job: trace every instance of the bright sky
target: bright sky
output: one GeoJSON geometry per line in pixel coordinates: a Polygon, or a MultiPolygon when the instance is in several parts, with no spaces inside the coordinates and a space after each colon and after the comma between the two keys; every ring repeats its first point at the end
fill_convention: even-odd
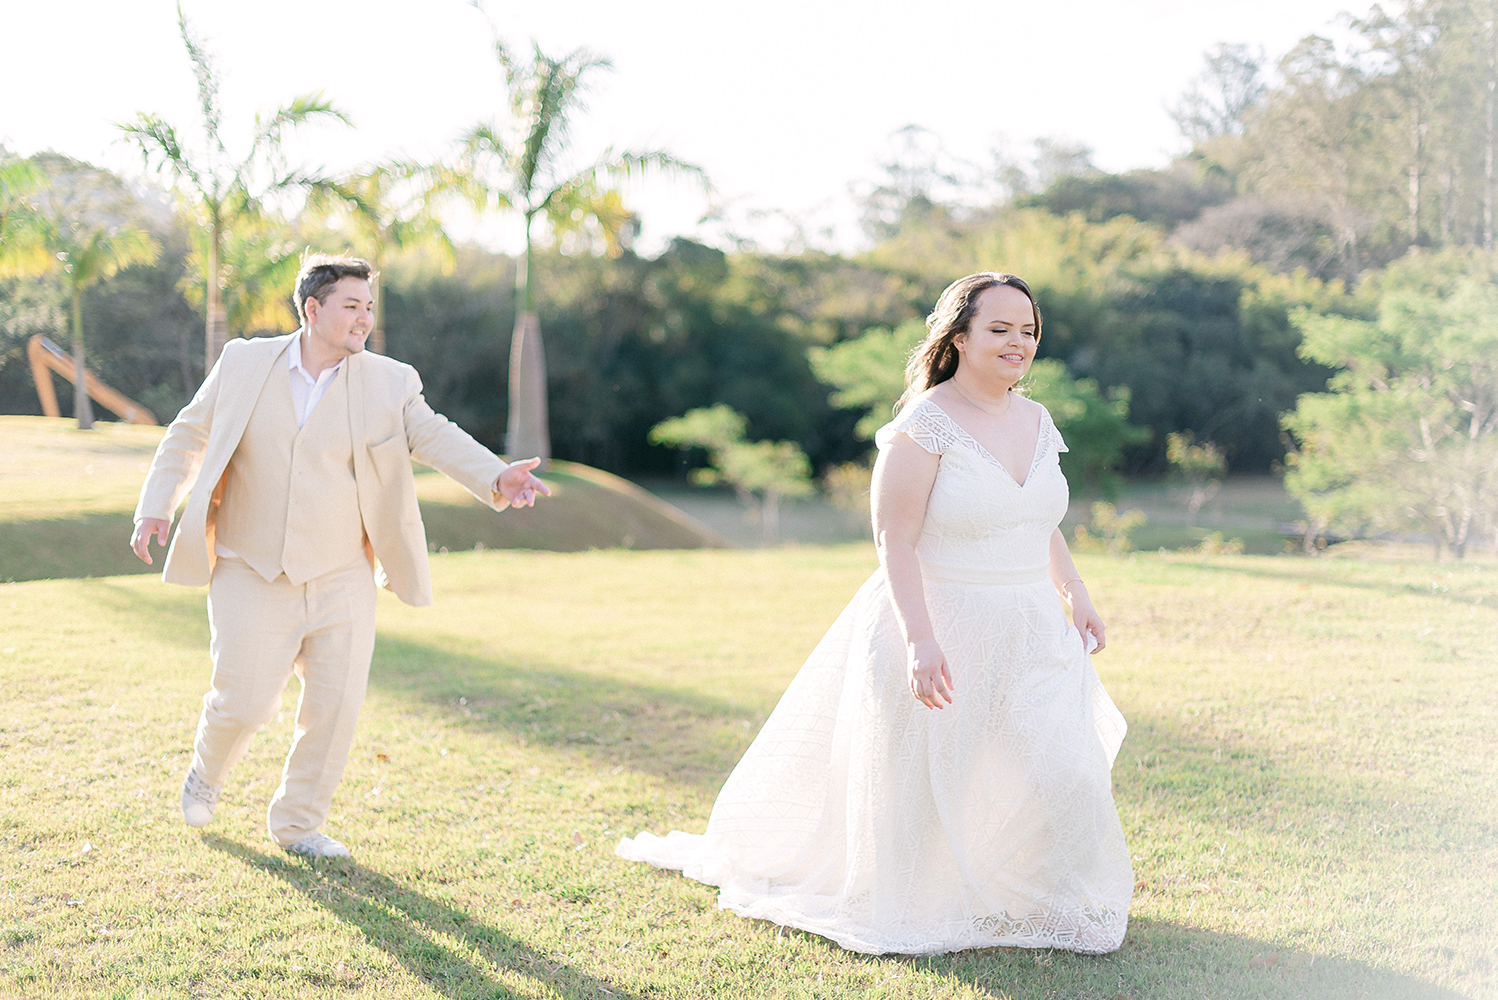
{"type": "MultiPolygon", "coordinates": [[[[837,246],[855,242],[853,186],[875,180],[895,129],[913,123],[935,131],[953,154],[979,162],[1000,142],[1022,157],[1037,136],[1059,136],[1089,144],[1099,166],[1111,170],[1163,165],[1181,145],[1166,110],[1201,67],[1202,53],[1220,41],[1259,44],[1275,59],[1306,34],[1334,32],[1338,13],[1369,6],[1361,0],[932,0],[919,4],[881,0],[761,0],[752,4],[681,0],[580,0],[526,4],[489,0],[488,9],[510,42],[524,46],[533,37],[552,55],[582,46],[612,58],[615,70],[598,76],[574,142],[583,155],[614,147],[662,146],[706,169],[736,229],[773,246],[784,227],[753,214],[781,212],[834,230],[837,246]]],[[[245,3],[184,0],[184,9],[218,58],[230,140],[248,134],[251,116],[306,91],[322,90],[352,116],[357,129],[322,129],[297,148],[308,160],[339,170],[397,152],[435,158],[465,126],[503,114],[502,85],[484,18],[464,0],[255,0],[245,3]]],[[[177,31],[172,0],[0,0],[7,43],[0,70],[0,142],[22,155],[49,148],[131,173],[140,169],[111,126],[141,111],[159,112],[181,128],[196,121],[196,86],[177,31]]],[[[644,217],[646,250],[677,233],[693,234],[707,203],[689,186],[657,182],[632,192],[632,204],[644,217]]],[[[512,242],[493,227],[477,234],[498,246],[512,242]]]]}

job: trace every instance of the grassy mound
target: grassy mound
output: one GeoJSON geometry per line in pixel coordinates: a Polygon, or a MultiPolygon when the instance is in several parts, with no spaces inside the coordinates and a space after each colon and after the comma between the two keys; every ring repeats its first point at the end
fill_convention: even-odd
{"type": "MultiPolygon", "coordinates": [[[[0,582],[157,572],[137,560],[128,548],[134,504],[163,428],[102,423],[92,432],[79,432],[70,420],[0,415],[0,582]]],[[[495,514],[439,473],[417,466],[418,493],[432,549],[521,548],[568,551],[615,547],[644,549],[720,547],[728,544],[709,529],[635,485],[590,467],[557,461],[545,476],[556,494],[536,508],[495,514]]]]}
{"type": "Polygon", "coordinates": [[[1117,998],[1454,998],[1498,995],[1492,931],[1498,879],[1493,802],[1498,799],[1498,567],[1359,560],[1083,555],[1077,561],[1110,625],[1110,647],[1096,662],[1131,727],[1113,774],[1138,883],[1127,941],[1110,957],[1005,948],[920,959],[848,955],[818,938],[718,911],[713,889],[612,856],[617,837],[641,830],[702,830],[713,796],[804,657],[875,564],[870,545],[751,551],[464,552],[433,558],[436,607],[409,609],[384,594],[370,692],[328,829],[355,849],[355,862],[315,864],[289,858],[267,842],[263,816],[292,733],[295,691],[230,779],[213,825],[201,833],[181,825],[176,800],[208,671],[202,593],[138,577],[21,583],[0,587],[0,934],[0,997],[480,998],[1117,998]]]}

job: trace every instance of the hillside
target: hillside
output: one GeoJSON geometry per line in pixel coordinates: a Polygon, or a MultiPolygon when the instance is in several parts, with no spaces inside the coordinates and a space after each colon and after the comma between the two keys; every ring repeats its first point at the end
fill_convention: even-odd
{"type": "MultiPolygon", "coordinates": [[[[134,558],[127,545],[137,493],[163,429],[101,422],[95,432],[78,432],[70,420],[23,416],[0,416],[0,581],[96,576],[154,572],[134,558]]],[[[720,536],[682,512],[632,483],[588,466],[556,461],[544,477],[555,494],[537,508],[493,513],[444,476],[417,465],[416,483],[430,544],[434,550],[490,548],[578,551],[594,548],[679,549],[728,546],[720,536]]]]}

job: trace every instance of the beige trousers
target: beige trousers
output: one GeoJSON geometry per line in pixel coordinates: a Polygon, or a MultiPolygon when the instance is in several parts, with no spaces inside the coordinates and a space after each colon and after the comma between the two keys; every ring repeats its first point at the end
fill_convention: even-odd
{"type": "Polygon", "coordinates": [[[366,685],[374,645],[376,589],[369,563],[361,556],[356,562],[295,586],[283,574],[269,583],[240,559],[220,558],[214,568],[208,597],[213,675],[196,734],[192,766],[204,781],[217,786],[247,751],[252,737],[279,713],[283,689],[294,672],[302,683],[294,734],[280,784],[268,807],[270,836],[285,847],[317,831],[325,819],[345,767],[366,685]]]}

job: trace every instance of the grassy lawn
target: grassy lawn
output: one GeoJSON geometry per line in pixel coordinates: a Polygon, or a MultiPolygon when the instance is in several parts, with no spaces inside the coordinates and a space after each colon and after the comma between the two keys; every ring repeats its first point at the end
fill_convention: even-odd
{"type": "Polygon", "coordinates": [[[1139,882],[1128,940],[1112,957],[1000,949],[924,959],[851,956],[817,938],[718,912],[713,889],[612,857],[616,838],[639,830],[702,829],[715,791],[810,648],[874,564],[867,546],[756,551],[460,553],[434,558],[437,607],[412,610],[382,596],[379,651],[354,753],[327,829],[355,848],[355,864],[293,861],[266,840],[262,815],[289,738],[291,702],[232,777],[214,824],[201,834],[180,824],[176,797],[207,672],[203,594],[136,577],[0,585],[0,997],[683,997],[1348,998],[1498,996],[1498,735],[1498,566],[1362,560],[1142,555],[1078,560],[1112,629],[1099,669],[1132,726],[1114,775],[1139,882]]]}

